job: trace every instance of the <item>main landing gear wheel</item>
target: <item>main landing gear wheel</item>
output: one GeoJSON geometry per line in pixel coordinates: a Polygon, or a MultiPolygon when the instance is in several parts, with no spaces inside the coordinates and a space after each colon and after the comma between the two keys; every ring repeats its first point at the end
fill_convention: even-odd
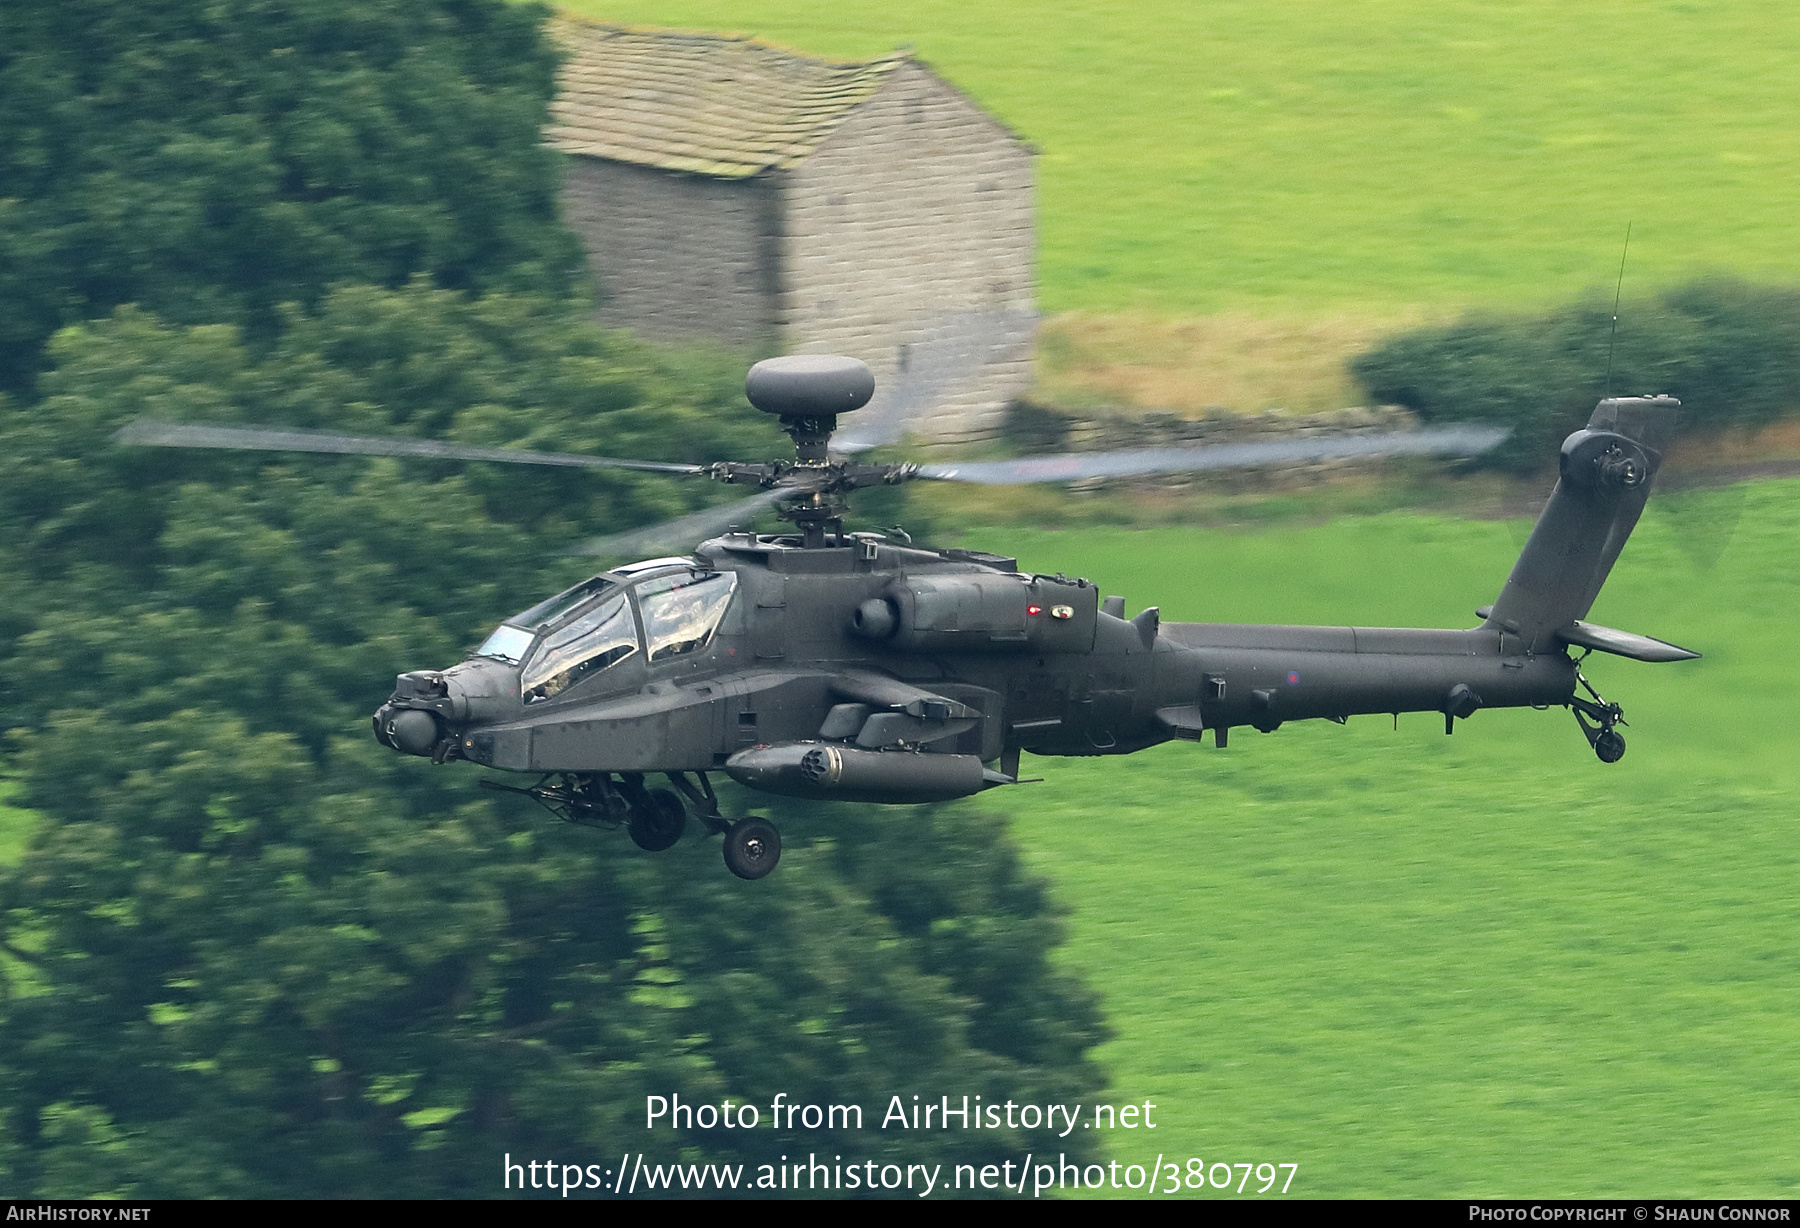
{"type": "Polygon", "coordinates": [[[685,830],[687,819],[686,809],[678,796],[668,789],[655,789],[645,794],[639,804],[633,808],[627,827],[628,835],[638,847],[651,852],[664,851],[678,842],[685,830]]]}
{"type": "Polygon", "coordinates": [[[1625,738],[1615,731],[1609,730],[1599,733],[1594,739],[1593,748],[1598,758],[1604,763],[1614,763],[1622,758],[1626,749],[1625,738]]]}
{"type": "Polygon", "coordinates": [[[723,855],[727,866],[734,875],[747,880],[755,880],[767,875],[777,866],[781,852],[780,838],[776,828],[766,820],[750,817],[738,821],[724,834],[723,855]]]}

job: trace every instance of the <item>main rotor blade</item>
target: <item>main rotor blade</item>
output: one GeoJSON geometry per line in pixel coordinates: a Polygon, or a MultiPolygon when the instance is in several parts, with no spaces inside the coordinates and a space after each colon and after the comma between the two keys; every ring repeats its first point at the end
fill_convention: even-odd
{"type": "Polygon", "coordinates": [[[1471,456],[1487,451],[1511,434],[1505,429],[1477,426],[1454,426],[1399,433],[1335,436],[1189,447],[1071,454],[1003,460],[921,465],[917,476],[922,479],[1000,485],[1148,475],[1302,463],[1377,455],[1426,455],[1471,456]]]}
{"type": "Polygon", "coordinates": [[[111,436],[115,443],[149,446],[373,455],[450,460],[467,460],[556,466],[622,469],[690,475],[704,473],[705,467],[687,464],[638,461],[576,454],[539,452],[448,443],[428,440],[354,436],[295,429],[280,430],[192,424],[173,424],[139,418],[111,436]]]}
{"type": "Polygon", "coordinates": [[[568,554],[614,557],[642,557],[685,550],[736,525],[748,525],[760,514],[785,497],[796,493],[785,489],[764,490],[746,499],[717,507],[708,508],[659,524],[591,540],[568,550],[568,554]]]}

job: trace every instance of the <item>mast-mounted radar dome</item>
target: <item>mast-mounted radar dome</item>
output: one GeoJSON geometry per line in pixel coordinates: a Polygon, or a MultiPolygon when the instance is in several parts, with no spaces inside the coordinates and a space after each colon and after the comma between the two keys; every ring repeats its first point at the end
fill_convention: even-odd
{"type": "Polygon", "coordinates": [[[833,355],[794,355],[771,358],[758,362],[750,369],[745,382],[745,396],[759,410],[784,417],[832,417],[862,408],[871,399],[876,384],[868,366],[856,358],[833,355]]]}

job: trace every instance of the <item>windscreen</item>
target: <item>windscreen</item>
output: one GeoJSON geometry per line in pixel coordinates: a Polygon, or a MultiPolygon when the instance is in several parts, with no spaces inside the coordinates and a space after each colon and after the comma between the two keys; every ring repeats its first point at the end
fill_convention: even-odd
{"type": "Polygon", "coordinates": [[[518,664],[532,643],[533,635],[530,631],[511,625],[503,624],[492,633],[476,651],[476,655],[494,658],[510,664],[518,664]]]}

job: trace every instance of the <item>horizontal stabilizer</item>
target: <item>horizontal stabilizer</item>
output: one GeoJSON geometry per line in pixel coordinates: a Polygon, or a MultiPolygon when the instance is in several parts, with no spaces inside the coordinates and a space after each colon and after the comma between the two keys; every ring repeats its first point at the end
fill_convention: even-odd
{"type": "Polygon", "coordinates": [[[1567,644],[1601,651],[1646,662],[1667,662],[1698,659],[1702,654],[1653,638],[1577,620],[1555,633],[1556,637],[1567,644]]]}

